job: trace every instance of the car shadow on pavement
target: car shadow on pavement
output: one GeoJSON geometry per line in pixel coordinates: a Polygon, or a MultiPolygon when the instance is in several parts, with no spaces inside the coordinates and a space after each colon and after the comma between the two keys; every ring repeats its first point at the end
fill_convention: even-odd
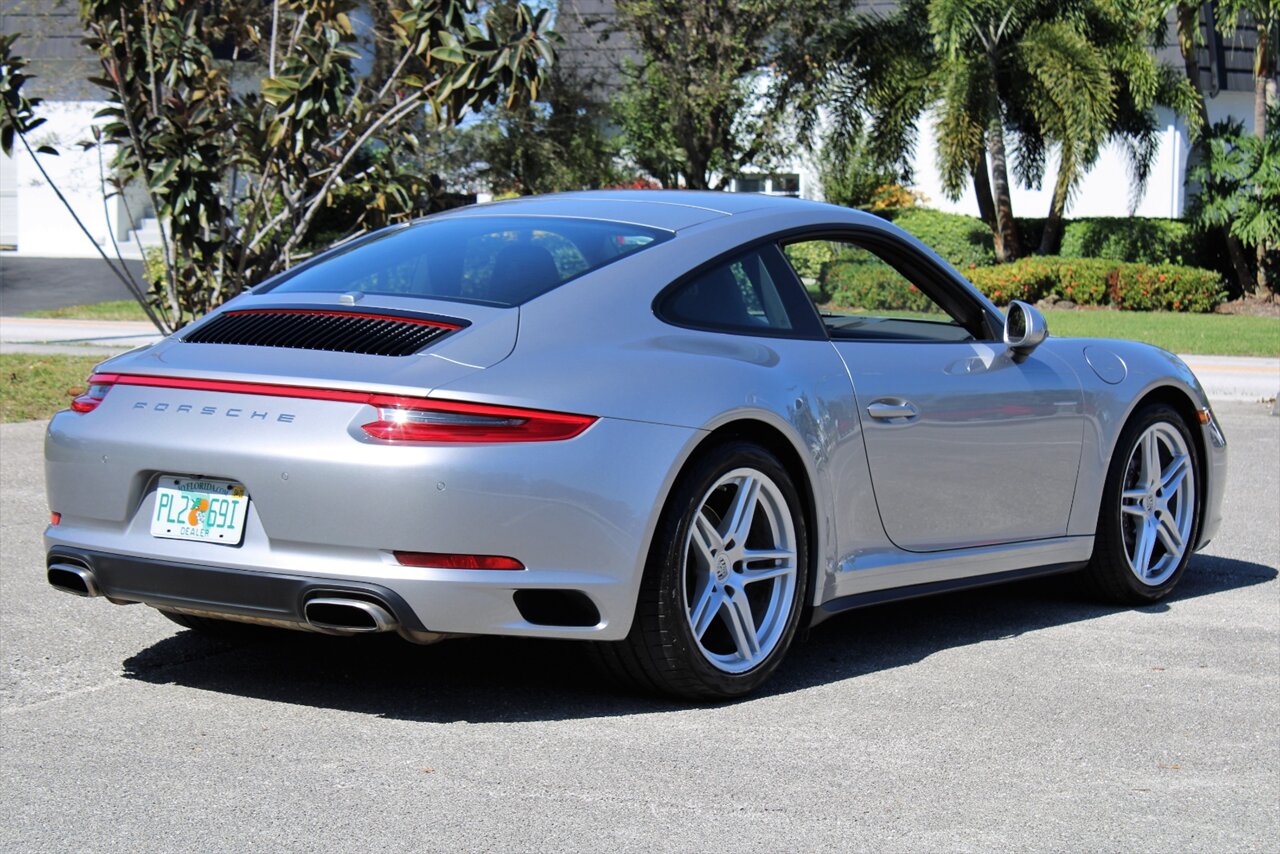
{"type": "MultiPolygon", "coordinates": [[[[270,701],[334,709],[396,719],[437,722],[510,722],[572,719],[673,711],[691,704],[638,695],[615,688],[590,664],[580,643],[506,638],[471,638],[420,648],[390,636],[338,638],[262,628],[230,641],[181,630],[124,661],[124,677],[157,684],[173,684],[270,701]]],[[[1072,576],[1058,576],[871,607],[832,618],[810,632],[807,642],[799,643],[759,696],[784,694],[918,662],[938,652],[1114,614],[1121,609],[1086,600],[1072,576]]],[[[1173,596],[1161,603],[1136,610],[1151,613],[1176,610],[1182,601],[1274,580],[1276,569],[1255,563],[1204,555],[1197,556],[1173,596]]]]}

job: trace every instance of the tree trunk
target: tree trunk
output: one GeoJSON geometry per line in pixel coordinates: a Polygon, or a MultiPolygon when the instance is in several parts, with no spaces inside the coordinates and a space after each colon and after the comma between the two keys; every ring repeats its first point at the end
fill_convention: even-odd
{"type": "Polygon", "coordinates": [[[996,214],[992,198],[990,178],[984,151],[977,159],[971,170],[971,174],[974,186],[980,217],[985,224],[994,231],[996,223],[996,214]]]}
{"type": "Polygon", "coordinates": [[[999,114],[996,110],[987,134],[987,144],[990,157],[990,174],[996,218],[996,228],[992,231],[997,237],[997,248],[998,260],[1002,263],[1014,261],[1022,254],[1013,213],[1005,144],[999,114]]]}
{"type": "MultiPolygon", "coordinates": [[[[1259,20],[1257,27],[1257,42],[1255,50],[1255,80],[1254,135],[1261,140],[1265,138],[1267,131],[1268,84],[1275,85],[1270,73],[1273,62],[1271,51],[1275,48],[1270,43],[1270,33],[1263,21],[1259,20]]],[[[1256,273],[1254,297],[1269,300],[1274,298],[1266,264],[1269,247],[1265,239],[1259,241],[1256,247],[1256,273]]]]}
{"type": "MultiPolygon", "coordinates": [[[[1195,42],[1199,29],[1200,4],[1181,0],[1177,8],[1179,48],[1184,62],[1184,73],[1198,97],[1198,112],[1201,128],[1188,154],[1188,167],[1203,157],[1204,135],[1208,133],[1210,123],[1205,95],[1201,87],[1199,67],[1196,52],[1195,42]]],[[[1250,294],[1255,284],[1244,249],[1237,238],[1231,235],[1228,228],[1224,226],[1218,229],[1226,246],[1229,260],[1235,275],[1236,283],[1242,294],[1250,294]]]]}
{"type": "Polygon", "coordinates": [[[1060,247],[1065,209],[1070,189],[1069,172],[1063,165],[1067,156],[1065,149],[1061,155],[1055,186],[1050,208],[1042,233],[1038,254],[1043,255],[1052,255],[1057,253],[1060,247]]]}

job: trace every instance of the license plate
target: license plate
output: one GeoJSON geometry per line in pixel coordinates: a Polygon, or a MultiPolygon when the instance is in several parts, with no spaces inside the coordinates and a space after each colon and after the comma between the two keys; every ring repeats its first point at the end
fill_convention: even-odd
{"type": "Polygon", "coordinates": [[[157,486],[150,532],[155,537],[197,541],[231,545],[238,545],[243,537],[245,519],[249,500],[243,485],[228,481],[163,476],[157,486]]]}

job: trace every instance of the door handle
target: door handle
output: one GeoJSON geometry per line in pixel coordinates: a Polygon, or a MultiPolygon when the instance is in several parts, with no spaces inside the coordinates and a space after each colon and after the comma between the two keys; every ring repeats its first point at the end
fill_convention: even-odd
{"type": "Polygon", "coordinates": [[[908,401],[896,399],[885,399],[876,401],[867,406],[867,411],[870,417],[879,420],[891,421],[898,420],[907,421],[918,417],[919,411],[915,405],[908,401]]]}

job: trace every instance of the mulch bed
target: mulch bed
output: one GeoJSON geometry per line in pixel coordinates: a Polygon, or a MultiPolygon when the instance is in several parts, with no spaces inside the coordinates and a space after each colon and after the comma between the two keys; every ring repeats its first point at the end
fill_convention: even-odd
{"type": "Polygon", "coordinates": [[[1216,307],[1215,313],[1280,318],[1280,302],[1274,301],[1266,301],[1248,298],[1243,298],[1221,304],[1216,307]]]}

